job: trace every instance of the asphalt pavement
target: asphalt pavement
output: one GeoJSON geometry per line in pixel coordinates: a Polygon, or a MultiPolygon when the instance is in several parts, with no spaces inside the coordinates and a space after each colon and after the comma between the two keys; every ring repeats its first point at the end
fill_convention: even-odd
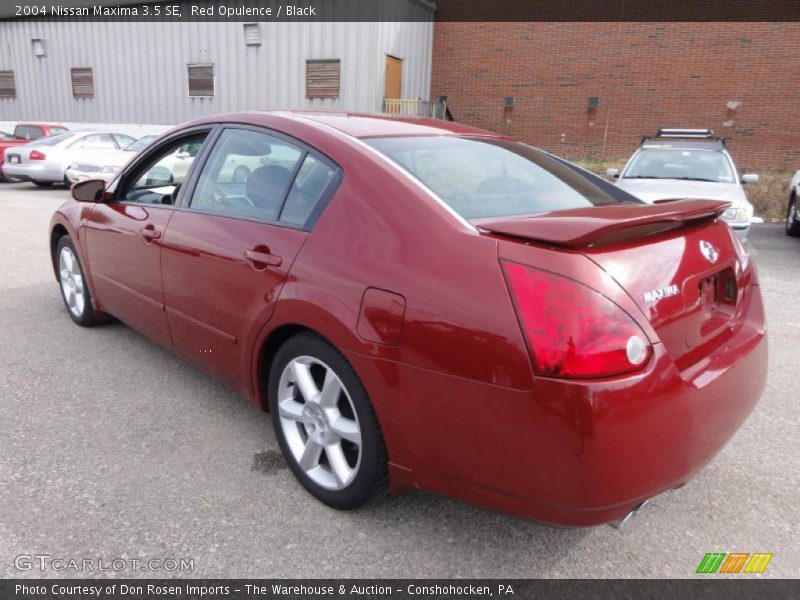
{"type": "Polygon", "coordinates": [[[659,496],[620,531],[607,526],[576,530],[546,527],[420,492],[393,498],[356,512],[337,512],[317,502],[296,483],[280,456],[268,417],[239,396],[119,322],[85,330],[73,324],[65,312],[47,255],[49,216],[67,196],[64,188],[40,189],[28,184],[0,184],[0,577],[117,576],[146,577],[692,577],[705,552],[770,552],[775,555],[762,577],[800,577],[800,239],[787,238],[778,224],[753,226],[751,248],[760,273],[768,317],[770,356],[768,386],[760,403],[733,440],[702,473],[682,489],[659,496]],[[187,570],[144,570],[130,561],[186,559],[187,570]],[[56,571],[51,560],[94,560],[95,572],[56,571]],[[114,571],[113,560],[126,561],[125,569],[114,571]]]}

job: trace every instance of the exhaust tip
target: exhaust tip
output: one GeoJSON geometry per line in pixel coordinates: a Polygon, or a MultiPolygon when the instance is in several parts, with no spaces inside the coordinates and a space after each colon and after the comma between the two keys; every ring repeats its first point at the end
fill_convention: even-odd
{"type": "Polygon", "coordinates": [[[609,523],[611,527],[618,530],[622,528],[629,520],[650,502],[649,499],[642,502],[634,507],[623,517],[609,523]]]}

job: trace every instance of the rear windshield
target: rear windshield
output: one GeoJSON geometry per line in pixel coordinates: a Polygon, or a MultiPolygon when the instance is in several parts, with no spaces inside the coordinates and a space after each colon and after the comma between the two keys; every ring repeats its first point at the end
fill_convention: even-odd
{"type": "Polygon", "coordinates": [[[567,163],[524,144],[507,140],[447,136],[401,137],[364,139],[366,143],[385,155],[420,181],[464,218],[469,219],[512,216],[616,203],[636,200],[600,178],[584,172],[567,163]]]}
{"type": "Polygon", "coordinates": [[[74,133],[60,133],[40,138],[30,143],[30,145],[43,146],[55,146],[61,142],[69,139],[75,135],[74,133]]]}
{"type": "Polygon", "coordinates": [[[633,159],[623,175],[624,179],[671,179],[725,183],[733,183],[735,179],[730,163],[724,153],[716,151],[672,148],[674,149],[657,149],[652,148],[641,150],[633,159]]]}

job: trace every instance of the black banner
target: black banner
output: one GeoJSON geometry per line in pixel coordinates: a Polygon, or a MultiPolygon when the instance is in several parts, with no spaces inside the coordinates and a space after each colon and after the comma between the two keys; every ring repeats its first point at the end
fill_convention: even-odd
{"type": "Polygon", "coordinates": [[[394,21],[507,22],[695,22],[712,21],[765,22],[787,22],[800,20],[800,2],[796,0],[701,0],[572,0],[565,2],[541,0],[316,0],[299,0],[292,2],[277,0],[176,0],[169,2],[85,0],[81,1],[53,0],[4,0],[0,5],[0,19],[36,19],[52,21],[155,21],[172,22],[227,21],[241,22],[254,21],[394,21]]]}
{"type": "Polygon", "coordinates": [[[291,600],[319,599],[346,600],[370,599],[389,600],[412,599],[473,599],[482,598],[584,600],[610,599],[695,600],[731,600],[761,598],[773,600],[796,599],[800,593],[800,580],[769,580],[737,578],[723,579],[713,574],[708,579],[690,580],[404,580],[242,580],[230,579],[208,580],[141,580],[129,579],[109,580],[73,579],[51,580],[0,580],[0,599],[5,600],[233,600],[291,600]]]}

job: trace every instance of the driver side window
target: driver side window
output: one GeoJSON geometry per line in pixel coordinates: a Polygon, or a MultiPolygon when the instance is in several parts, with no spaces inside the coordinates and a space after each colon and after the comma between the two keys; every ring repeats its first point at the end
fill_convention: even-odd
{"type": "Polygon", "coordinates": [[[187,138],[181,138],[161,147],[142,165],[136,170],[128,180],[127,188],[123,190],[119,197],[121,201],[151,204],[173,204],[179,188],[185,179],[194,160],[199,151],[208,132],[203,132],[187,138]]]}

